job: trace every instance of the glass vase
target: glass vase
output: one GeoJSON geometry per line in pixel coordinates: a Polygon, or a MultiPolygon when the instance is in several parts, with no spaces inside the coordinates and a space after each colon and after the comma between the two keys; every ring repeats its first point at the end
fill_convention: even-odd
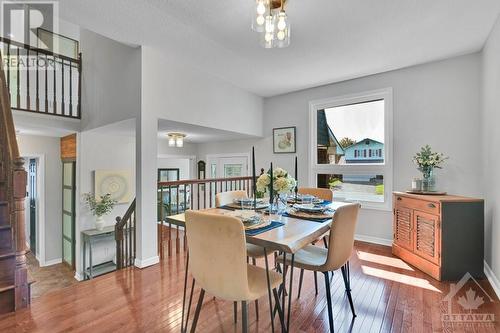
{"type": "Polygon", "coordinates": [[[423,177],[422,182],[422,191],[426,192],[430,192],[435,191],[435,182],[433,168],[431,167],[425,167],[420,169],[421,172],[423,177]]]}

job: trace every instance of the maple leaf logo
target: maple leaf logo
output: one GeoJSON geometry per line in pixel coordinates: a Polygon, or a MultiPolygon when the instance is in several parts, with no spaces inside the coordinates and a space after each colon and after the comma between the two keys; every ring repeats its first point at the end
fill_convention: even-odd
{"type": "Polygon", "coordinates": [[[476,292],[470,288],[466,291],[465,298],[464,296],[460,296],[457,302],[460,305],[466,310],[477,310],[484,302],[484,300],[482,296],[476,296],[476,292]]]}

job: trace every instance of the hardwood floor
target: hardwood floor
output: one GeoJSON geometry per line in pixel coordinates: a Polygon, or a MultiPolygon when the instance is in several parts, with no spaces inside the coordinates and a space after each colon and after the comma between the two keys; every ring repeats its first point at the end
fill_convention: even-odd
{"type": "MultiPolygon", "coordinates": [[[[130,269],[114,272],[91,281],[87,281],[44,295],[33,301],[31,308],[0,317],[0,332],[180,332],[184,263],[184,256],[173,256],[165,259],[161,264],[141,270],[130,269]]],[[[388,247],[356,242],[351,261],[352,292],[358,317],[353,321],[340,272],[335,274],[332,283],[332,294],[335,328],[336,332],[500,332],[498,322],[451,326],[441,319],[448,310],[447,303],[442,303],[450,289],[450,283],[438,282],[394,257],[388,247]]],[[[315,296],[313,275],[309,272],[305,272],[301,298],[297,300],[298,274],[298,269],[294,274],[294,284],[292,308],[291,332],[328,332],[328,321],[323,277],[318,276],[319,294],[315,296]]],[[[500,304],[487,281],[480,281],[483,291],[470,280],[460,289],[451,302],[451,312],[456,313],[469,313],[469,307],[476,316],[470,318],[479,319],[478,314],[490,314],[500,318],[500,304]],[[494,298],[492,303],[486,294],[494,298]]],[[[198,332],[233,332],[241,330],[239,318],[237,325],[233,324],[233,303],[214,299],[206,295],[197,329],[198,332]]],[[[253,303],[249,307],[250,332],[270,332],[269,310],[266,297],[259,301],[260,317],[257,322],[253,303]]],[[[276,326],[279,332],[279,321],[276,317],[276,326]]],[[[192,299],[197,300],[198,289],[192,299]]]]}
{"type": "Polygon", "coordinates": [[[31,290],[32,300],[33,300],[41,296],[67,287],[79,283],[74,278],[74,273],[72,269],[66,265],[62,264],[62,263],[45,267],[40,267],[38,262],[31,252],[26,255],[27,259],[27,263],[28,271],[31,277],[35,281],[31,286],[31,290]]]}

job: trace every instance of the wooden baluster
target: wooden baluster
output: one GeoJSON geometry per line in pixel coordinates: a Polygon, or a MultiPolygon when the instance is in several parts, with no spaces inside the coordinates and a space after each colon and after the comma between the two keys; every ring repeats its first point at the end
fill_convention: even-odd
{"type": "Polygon", "coordinates": [[[73,111],[72,96],[73,92],[72,81],[73,81],[72,76],[72,71],[73,63],[70,59],[69,64],[69,115],[72,116],[73,116],[73,111]]]}
{"type": "MultiPolygon", "coordinates": [[[[171,245],[172,241],[171,232],[171,223],[169,223],[168,226],[169,230],[168,231],[168,256],[171,256],[172,251],[172,247],[171,245]]],[[[171,213],[172,195],[172,189],[170,185],[169,184],[168,191],[169,198],[168,203],[169,201],[168,208],[168,216],[172,215],[171,213]]],[[[163,221],[162,219],[162,223],[163,225],[163,221]]]]}
{"type": "Polygon", "coordinates": [[[164,195],[164,189],[163,185],[160,185],[160,195],[159,206],[160,214],[159,235],[158,241],[159,247],[159,252],[160,258],[163,258],[164,254],[163,234],[164,224],[164,205],[163,201],[164,195]]]}
{"type": "Polygon", "coordinates": [[[121,263],[121,255],[122,251],[120,239],[120,230],[119,226],[121,221],[121,217],[117,217],[116,219],[115,230],[116,251],[116,253],[117,259],[116,257],[117,264],[117,268],[118,270],[122,268],[121,263]]]}
{"type": "Polygon", "coordinates": [[[209,208],[212,208],[213,207],[212,200],[212,182],[209,182],[209,208]]]}
{"type": "Polygon", "coordinates": [[[125,254],[124,257],[125,267],[128,267],[128,245],[127,228],[127,219],[123,227],[124,241],[125,244],[124,245],[125,254]]]}
{"type": "Polygon", "coordinates": [[[193,190],[194,187],[191,183],[190,188],[190,209],[194,209],[194,202],[193,204],[194,199],[194,195],[193,190]]]}
{"type": "Polygon", "coordinates": [[[17,108],[20,109],[20,102],[21,98],[20,91],[20,69],[19,71],[20,63],[20,49],[21,48],[17,47],[17,108]]]}
{"type": "Polygon", "coordinates": [[[200,185],[198,182],[197,187],[197,208],[199,211],[200,207],[200,185]]]}
{"type": "Polygon", "coordinates": [[[29,49],[26,49],[26,88],[27,92],[26,97],[26,109],[29,110],[30,110],[30,78],[29,71],[30,73],[29,54],[29,49]]]}
{"type": "Polygon", "coordinates": [[[203,199],[204,204],[203,206],[205,210],[207,208],[206,201],[207,194],[206,191],[206,183],[203,183],[203,199]]]}
{"type": "Polygon", "coordinates": [[[56,83],[56,75],[57,63],[55,57],[53,57],[54,63],[53,82],[53,113],[56,114],[57,114],[57,106],[56,97],[57,99],[56,90],[57,92],[56,83]]]}
{"type": "Polygon", "coordinates": [[[49,109],[48,98],[48,72],[49,62],[47,54],[45,57],[45,113],[48,113],[49,109]]]}
{"type": "Polygon", "coordinates": [[[65,60],[61,59],[61,77],[62,81],[61,86],[62,97],[61,102],[61,113],[62,115],[66,115],[65,108],[65,86],[64,67],[64,61],[65,60]]]}
{"type": "MultiPolygon", "coordinates": [[[[180,227],[176,226],[176,253],[178,254],[180,251],[180,243],[179,232],[179,228],[180,227]]],[[[179,204],[180,202],[179,197],[179,193],[180,185],[176,186],[176,202],[177,206],[176,209],[176,213],[179,214],[179,204]]]]}
{"type": "MultiPolygon", "coordinates": [[[[187,209],[187,186],[188,185],[184,184],[184,211],[188,210],[187,209]]],[[[186,243],[187,238],[185,230],[185,228],[184,227],[183,238],[183,250],[186,251],[187,249],[187,241],[186,243]]]]}
{"type": "Polygon", "coordinates": [[[36,111],[39,112],[40,110],[39,91],[39,54],[37,50],[36,55],[36,111]]]}
{"type": "Polygon", "coordinates": [[[9,97],[10,100],[12,100],[11,92],[10,88],[11,88],[10,76],[11,66],[10,51],[11,47],[10,43],[6,43],[7,47],[7,60],[8,58],[7,67],[7,85],[9,97]]]}
{"type": "Polygon", "coordinates": [[[81,97],[82,73],[82,68],[83,64],[82,57],[82,53],[79,53],[79,63],[78,74],[79,72],[78,81],[78,97],[77,114],[77,118],[81,118],[81,97]]]}

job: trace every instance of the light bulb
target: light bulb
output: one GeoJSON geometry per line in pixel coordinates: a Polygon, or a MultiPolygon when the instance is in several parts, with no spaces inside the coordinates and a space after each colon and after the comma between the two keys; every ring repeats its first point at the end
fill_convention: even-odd
{"type": "Polygon", "coordinates": [[[271,42],[273,40],[273,36],[272,33],[266,33],[265,36],[265,41],[267,42],[271,42]]]}
{"type": "Polygon", "coordinates": [[[287,26],[287,21],[286,23],[287,16],[285,12],[283,11],[281,11],[278,15],[278,19],[277,28],[280,30],[285,30],[287,26]]]}
{"type": "Polygon", "coordinates": [[[268,15],[265,20],[266,22],[265,21],[266,26],[265,27],[265,31],[268,33],[272,33],[274,30],[273,17],[270,15],[268,15]]]}
{"type": "Polygon", "coordinates": [[[259,25],[263,25],[265,23],[265,19],[263,15],[259,15],[258,17],[257,15],[256,22],[259,25]]]}
{"type": "Polygon", "coordinates": [[[259,1],[256,9],[258,14],[258,15],[262,15],[266,12],[266,8],[263,1],[259,1]]]}
{"type": "Polygon", "coordinates": [[[279,30],[281,31],[278,31],[277,36],[278,39],[280,40],[284,40],[286,36],[285,32],[283,30],[279,30]]]}
{"type": "Polygon", "coordinates": [[[176,140],[176,147],[180,147],[179,148],[183,147],[183,137],[177,137],[176,140]]]}

